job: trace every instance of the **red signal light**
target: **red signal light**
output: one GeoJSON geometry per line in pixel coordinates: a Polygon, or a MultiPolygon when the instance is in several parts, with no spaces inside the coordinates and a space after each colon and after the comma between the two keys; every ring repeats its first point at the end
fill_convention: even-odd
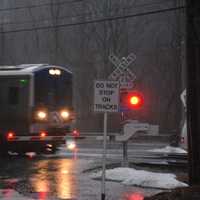
{"type": "Polygon", "coordinates": [[[40,137],[43,138],[47,136],[47,132],[43,131],[40,132],[40,137]]]}
{"type": "Polygon", "coordinates": [[[121,101],[121,108],[124,109],[139,109],[143,106],[144,102],[144,99],[142,94],[137,91],[126,91],[122,93],[121,94],[121,98],[120,103],[121,101]]]}
{"type": "Polygon", "coordinates": [[[139,101],[140,103],[140,98],[137,96],[131,96],[130,100],[130,104],[133,105],[138,105],[139,101]]]}
{"type": "Polygon", "coordinates": [[[144,102],[143,97],[141,94],[137,93],[131,93],[128,97],[129,108],[130,107],[134,109],[138,109],[142,107],[144,102]]]}
{"type": "Polygon", "coordinates": [[[72,135],[75,137],[79,137],[80,136],[80,132],[76,129],[75,128],[72,132],[72,135]]]}
{"type": "Polygon", "coordinates": [[[7,140],[11,140],[14,139],[15,135],[15,133],[13,132],[8,132],[7,135],[7,140]]]}

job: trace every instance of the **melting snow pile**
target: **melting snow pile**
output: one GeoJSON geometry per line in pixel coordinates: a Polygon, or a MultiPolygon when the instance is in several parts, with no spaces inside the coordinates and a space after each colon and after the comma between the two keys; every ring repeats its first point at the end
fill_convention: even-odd
{"type": "Polygon", "coordinates": [[[166,147],[158,149],[147,150],[150,152],[163,153],[180,153],[181,154],[182,153],[183,154],[188,152],[184,150],[185,149],[170,146],[166,146],[166,147]]]}
{"type": "MultiPolygon", "coordinates": [[[[185,187],[188,185],[186,184],[181,182],[177,180],[176,181],[176,176],[173,174],[158,173],[150,172],[142,170],[136,170],[132,168],[116,168],[114,169],[106,170],[106,178],[107,180],[118,181],[126,185],[132,185],[144,187],[160,188],[165,189],[170,189],[178,187],[185,187]]],[[[99,172],[92,175],[92,178],[101,178],[101,172],[99,172]]]]}

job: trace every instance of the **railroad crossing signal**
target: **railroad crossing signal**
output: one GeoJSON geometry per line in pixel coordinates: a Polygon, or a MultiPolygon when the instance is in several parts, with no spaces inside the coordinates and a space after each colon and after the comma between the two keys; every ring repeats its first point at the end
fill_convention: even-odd
{"type": "Polygon", "coordinates": [[[121,109],[125,111],[128,110],[137,110],[142,108],[144,104],[144,98],[142,94],[143,93],[141,93],[137,91],[122,91],[120,94],[120,105],[121,109]]]}
{"type": "Polygon", "coordinates": [[[136,78],[136,75],[127,67],[136,59],[136,55],[132,53],[127,56],[129,57],[124,57],[121,59],[120,59],[116,56],[114,54],[110,54],[109,59],[116,67],[116,69],[110,74],[109,78],[110,80],[119,81],[120,83],[120,89],[129,89],[133,88],[133,82],[136,78]]]}

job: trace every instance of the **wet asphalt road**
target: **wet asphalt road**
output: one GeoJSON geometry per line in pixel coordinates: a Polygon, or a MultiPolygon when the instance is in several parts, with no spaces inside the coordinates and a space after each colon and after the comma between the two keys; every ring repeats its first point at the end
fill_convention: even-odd
{"type": "Polygon", "coordinates": [[[14,156],[7,159],[1,160],[0,173],[0,189],[13,189],[24,196],[31,197],[31,198],[44,200],[49,199],[72,199],[76,193],[76,172],[76,166],[77,162],[71,159],[53,159],[38,157],[18,157],[14,156]]]}
{"type": "Polygon", "coordinates": [[[23,158],[15,156],[7,159],[1,160],[0,175],[0,189],[13,189],[24,196],[28,198],[38,199],[43,200],[55,200],[59,199],[66,200],[70,200],[79,198],[80,175],[82,177],[84,182],[84,175],[82,175],[82,171],[89,161],[77,160],[73,158],[47,158],[42,156],[38,157],[30,157],[28,156],[23,158]]]}
{"type": "MultiPolygon", "coordinates": [[[[101,199],[101,182],[90,178],[90,173],[83,171],[94,166],[97,161],[95,159],[90,160],[73,157],[55,156],[51,157],[45,156],[28,156],[22,157],[16,156],[12,156],[6,159],[0,159],[0,190],[4,190],[8,191],[5,199],[12,200],[16,199],[12,195],[13,190],[22,195],[25,199],[52,200],[97,200],[101,199]]],[[[113,200],[134,200],[134,195],[138,196],[142,200],[141,196],[159,192],[157,190],[137,188],[121,185],[123,184],[108,181],[106,184],[106,199],[113,200]]],[[[4,199],[3,194],[0,199],[4,199]]]]}

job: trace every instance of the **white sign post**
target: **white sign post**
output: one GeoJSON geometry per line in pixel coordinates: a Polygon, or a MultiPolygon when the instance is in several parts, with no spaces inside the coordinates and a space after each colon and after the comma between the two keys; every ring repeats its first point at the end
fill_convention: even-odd
{"type": "Polygon", "coordinates": [[[97,112],[104,112],[104,133],[103,146],[102,165],[102,173],[101,196],[101,200],[105,200],[105,189],[106,169],[106,150],[107,130],[107,113],[110,112],[118,112],[119,108],[119,82],[117,81],[95,81],[94,84],[94,111],[97,112]]]}
{"type": "Polygon", "coordinates": [[[103,145],[102,163],[102,175],[101,190],[101,200],[105,200],[106,194],[106,190],[105,192],[106,188],[105,186],[106,174],[106,161],[107,145],[107,112],[105,112],[104,115],[104,130],[103,145]]]}

